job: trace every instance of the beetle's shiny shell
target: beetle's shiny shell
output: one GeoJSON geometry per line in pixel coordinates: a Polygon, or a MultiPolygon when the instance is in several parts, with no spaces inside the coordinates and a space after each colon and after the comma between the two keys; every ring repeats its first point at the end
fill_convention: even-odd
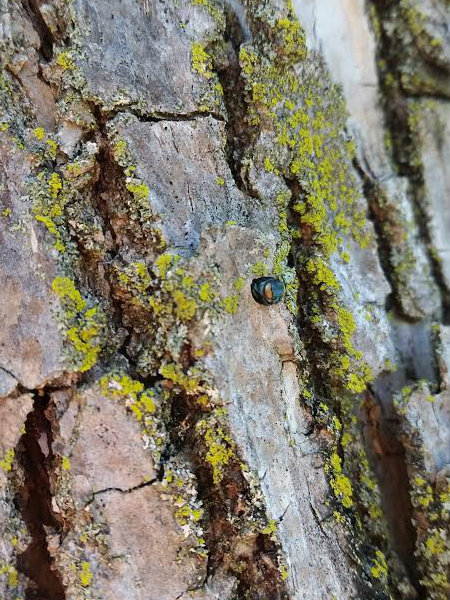
{"type": "Polygon", "coordinates": [[[253,280],[251,284],[251,292],[255,301],[263,305],[270,305],[279,303],[282,299],[284,295],[285,289],[284,283],[280,279],[269,276],[265,276],[253,280]]]}

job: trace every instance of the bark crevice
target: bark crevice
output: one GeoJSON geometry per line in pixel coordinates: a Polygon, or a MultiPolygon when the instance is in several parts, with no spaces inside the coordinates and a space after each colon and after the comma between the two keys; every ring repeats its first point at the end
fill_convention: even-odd
{"type": "Polygon", "coordinates": [[[92,493],[92,498],[84,505],[87,506],[93,502],[97,496],[110,493],[130,494],[137,490],[147,487],[158,481],[159,479],[155,478],[148,481],[145,481],[129,488],[125,488],[115,487],[114,486],[98,490],[92,493]]]}
{"type": "Polygon", "coordinates": [[[53,58],[53,54],[54,36],[43,18],[38,0],[21,0],[22,5],[27,15],[30,19],[37,34],[38,34],[40,41],[40,46],[39,51],[41,58],[47,62],[53,58]]]}
{"type": "Polygon", "coordinates": [[[393,416],[388,416],[382,406],[380,399],[372,389],[367,389],[361,411],[363,427],[363,434],[369,462],[377,480],[381,494],[383,513],[387,521],[390,540],[392,547],[407,575],[409,581],[416,591],[418,598],[425,598],[419,580],[415,554],[417,535],[412,523],[413,511],[410,494],[410,486],[404,449],[398,437],[398,420],[393,416]]]}
{"type": "Polygon", "coordinates": [[[227,113],[225,124],[226,141],[225,156],[237,188],[254,198],[255,194],[247,183],[244,171],[246,151],[251,147],[256,133],[248,123],[248,108],[246,100],[245,81],[242,75],[239,59],[240,48],[246,37],[239,17],[232,7],[228,5],[225,8],[225,15],[226,23],[223,44],[215,54],[215,68],[221,85],[223,89],[223,99],[227,113]]]}
{"type": "Polygon", "coordinates": [[[26,600],[65,600],[66,597],[61,575],[56,568],[48,549],[47,536],[50,531],[56,534],[62,533],[62,524],[52,507],[51,479],[54,466],[54,457],[52,449],[53,434],[51,421],[47,415],[51,400],[46,390],[35,392],[33,410],[28,414],[25,424],[25,431],[19,441],[16,451],[17,460],[22,472],[23,481],[19,487],[15,500],[30,534],[31,542],[25,551],[17,557],[18,570],[28,577],[30,583],[26,591],[26,600]]]}

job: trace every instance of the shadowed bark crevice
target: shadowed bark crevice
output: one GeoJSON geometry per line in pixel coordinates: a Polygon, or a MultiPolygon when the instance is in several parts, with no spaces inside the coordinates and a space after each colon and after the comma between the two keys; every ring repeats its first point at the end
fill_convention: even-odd
{"type": "Polygon", "coordinates": [[[39,53],[44,60],[48,62],[53,58],[53,50],[54,38],[52,33],[46,23],[43,17],[40,8],[39,0],[21,0],[24,9],[40,39],[40,44],[39,53]]]}
{"type": "Polygon", "coordinates": [[[31,582],[26,592],[26,600],[65,600],[65,592],[61,576],[55,568],[47,546],[47,534],[51,531],[59,534],[62,529],[62,524],[52,509],[51,472],[54,467],[54,458],[52,450],[52,425],[46,414],[49,404],[49,398],[43,390],[35,394],[33,411],[29,413],[25,425],[25,432],[20,439],[16,451],[17,460],[23,472],[23,481],[17,492],[16,501],[32,540],[28,547],[18,558],[18,568],[31,582]]]}
{"type": "Polygon", "coordinates": [[[248,108],[246,100],[245,81],[242,75],[239,60],[240,47],[245,40],[245,34],[238,16],[230,6],[226,6],[225,11],[226,25],[223,44],[215,54],[215,68],[223,89],[223,98],[227,113],[225,124],[226,138],[225,155],[236,185],[241,191],[252,196],[256,196],[246,181],[243,162],[247,151],[251,147],[257,131],[249,125],[248,108]]]}
{"type": "Polygon", "coordinates": [[[413,511],[410,495],[410,488],[404,449],[398,437],[398,420],[393,416],[389,417],[372,391],[367,390],[360,413],[365,444],[370,465],[377,479],[381,495],[383,512],[387,522],[392,547],[405,570],[409,580],[418,594],[418,598],[424,598],[420,584],[417,570],[416,559],[414,554],[417,536],[412,523],[413,511]]]}

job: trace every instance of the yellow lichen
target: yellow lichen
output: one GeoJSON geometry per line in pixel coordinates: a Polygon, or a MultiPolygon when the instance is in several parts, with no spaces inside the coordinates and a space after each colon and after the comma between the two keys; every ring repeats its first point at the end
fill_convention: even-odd
{"type": "Polygon", "coordinates": [[[227,296],[223,298],[221,302],[222,306],[226,312],[230,314],[234,314],[237,310],[239,302],[239,296],[240,295],[236,294],[235,295],[227,296]]]}
{"type": "Polygon", "coordinates": [[[333,452],[325,468],[325,469],[330,475],[330,485],[336,497],[342,504],[345,508],[349,508],[353,506],[352,489],[350,479],[342,473],[342,460],[336,452],[333,452]]]}
{"type": "Polygon", "coordinates": [[[45,135],[45,131],[43,127],[38,127],[33,130],[33,134],[38,141],[40,141],[44,139],[45,135]]]}
{"type": "Polygon", "coordinates": [[[210,465],[212,469],[214,483],[218,484],[222,481],[224,474],[224,469],[228,464],[234,455],[234,443],[225,431],[221,422],[225,415],[224,409],[215,409],[208,417],[197,422],[196,429],[203,437],[206,448],[206,460],[210,465]]]}
{"type": "Polygon", "coordinates": [[[206,51],[202,44],[199,42],[191,42],[191,66],[193,71],[208,79],[213,76],[212,67],[212,63],[210,55],[206,51]]]}
{"type": "Polygon", "coordinates": [[[373,565],[370,570],[372,576],[377,579],[383,579],[387,578],[388,573],[388,569],[385,557],[383,553],[379,549],[376,552],[376,557],[373,562],[373,565]]]}
{"type": "Polygon", "coordinates": [[[257,276],[257,277],[261,277],[266,275],[267,273],[267,268],[264,262],[260,261],[259,261],[251,267],[251,272],[257,276]]]}
{"type": "Polygon", "coordinates": [[[72,54],[68,51],[62,51],[58,56],[56,61],[59,66],[64,70],[73,70],[75,67],[75,63],[73,59],[72,54]]]}
{"type": "Polygon", "coordinates": [[[83,587],[88,587],[91,583],[93,576],[93,575],[90,568],[90,563],[84,560],[81,564],[79,574],[79,578],[80,582],[83,587]]]}
{"type": "Polygon", "coordinates": [[[199,298],[204,302],[210,302],[214,299],[214,294],[211,289],[211,285],[209,283],[205,283],[200,286],[199,293],[199,298]]]}
{"type": "Polygon", "coordinates": [[[184,373],[182,368],[179,364],[172,363],[161,365],[160,370],[161,375],[175,384],[184,390],[188,393],[192,393],[198,390],[200,382],[200,376],[198,370],[192,369],[186,374],[184,373]]]}
{"type": "Polygon", "coordinates": [[[100,342],[100,336],[103,330],[103,315],[97,307],[88,307],[86,301],[77,289],[74,281],[67,277],[56,277],[52,284],[52,289],[60,300],[66,326],[64,330],[65,337],[69,341],[73,351],[71,358],[75,360],[77,368],[81,371],[86,371],[94,365],[101,349],[100,342]]]}
{"type": "Polygon", "coordinates": [[[197,304],[194,300],[187,297],[183,291],[179,290],[175,290],[173,293],[173,298],[175,305],[175,312],[176,316],[182,320],[191,320],[195,315],[197,308],[197,304]]]}
{"type": "Polygon", "coordinates": [[[3,459],[0,460],[0,469],[1,469],[6,472],[10,472],[12,468],[12,466],[15,456],[15,450],[12,448],[8,450],[7,451],[3,459]]]}
{"type": "Polygon", "coordinates": [[[18,585],[18,573],[16,568],[9,564],[0,564],[0,576],[5,575],[7,576],[7,584],[9,588],[16,588],[18,585]]]}

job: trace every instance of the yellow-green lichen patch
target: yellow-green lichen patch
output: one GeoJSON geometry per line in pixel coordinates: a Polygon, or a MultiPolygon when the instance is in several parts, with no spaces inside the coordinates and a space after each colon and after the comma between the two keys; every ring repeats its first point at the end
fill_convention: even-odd
{"type": "Polygon", "coordinates": [[[430,529],[424,540],[420,540],[417,545],[416,554],[419,558],[421,569],[423,576],[420,580],[421,585],[427,590],[428,597],[432,600],[446,600],[450,592],[450,583],[448,577],[450,562],[449,519],[445,521],[445,528],[438,528],[430,529]]]}
{"type": "Polygon", "coordinates": [[[63,190],[63,181],[60,175],[55,170],[49,174],[42,170],[38,175],[35,181],[31,186],[30,190],[30,194],[33,200],[33,212],[37,221],[44,224],[47,229],[54,238],[54,248],[60,252],[65,252],[66,248],[66,235],[64,226],[65,224],[63,213],[64,208],[70,196],[63,190]]]}
{"type": "Polygon", "coordinates": [[[82,297],[73,280],[67,277],[57,277],[53,280],[52,287],[53,291],[59,299],[62,311],[62,317],[64,325],[63,333],[70,348],[69,357],[70,365],[77,370],[86,371],[94,365],[101,348],[101,341],[105,326],[105,316],[99,306],[89,306],[87,300],[82,297]]]}
{"type": "MultiPolygon", "coordinates": [[[[214,26],[206,34],[204,38],[191,40],[191,70],[194,75],[195,84],[193,90],[198,111],[205,112],[225,113],[223,100],[224,90],[215,69],[216,56],[222,52],[222,33],[225,27],[225,16],[223,3],[217,0],[194,0],[194,5],[201,7],[209,13],[214,21],[214,26]]],[[[224,184],[223,177],[219,176],[216,182],[220,185],[224,184]]]]}
{"type": "Polygon", "coordinates": [[[242,277],[238,277],[234,283],[233,284],[234,289],[239,292],[245,287],[245,279],[242,277]]]}
{"type": "Polygon", "coordinates": [[[8,450],[7,451],[4,456],[0,460],[0,469],[7,473],[11,471],[13,462],[15,457],[15,450],[12,448],[8,450]]]}
{"type": "Polygon", "coordinates": [[[426,588],[430,598],[434,600],[442,600],[448,597],[450,590],[450,583],[447,576],[450,563],[450,483],[441,480],[437,483],[430,480],[428,472],[418,471],[411,482],[411,499],[415,512],[415,519],[422,524],[422,529],[419,534],[416,547],[416,554],[422,575],[421,584],[426,588]]]}
{"type": "Polygon", "coordinates": [[[393,401],[397,413],[401,438],[405,452],[409,478],[409,492],[413,510],[412,521],[415,526],[417,534],[416,548],[414,553],[421,586],[426,589],[426,596],[432,600],[446,600],[450,593],[450,584],[448,577],[450,566],[450,484],[447,477],[433,474],[427,464],[429,460],[429,452],[422,438],[423,432],[417,424],[416,411],[423,412],[436,411],[435,407],[430,407],[427,397],[430,393],[430,385],[423,380],[412,386],[405,386],[393,401]]]}
{"type": "Polygon", "coordinates": [[[218,484],[222,481],[224,474],[224,470],[235,455],[235,444],[226,431],[225,419],[226,413],[225,409],[221,408],[215,408],[212,412],[196,423],[196,432],[202,436],[204,445],[206,450],[206,460],[211,467],[213,476],[213,483],[218,484]]]}
{"type": "Polygon", "coordinates": [[[251,267],[251,271],[255,276],[260,277],[265,276],[267,273],[267,268],[264,262],[260,261],[259,261],[251,267]]]}
{"type": "Polygon", "coordinates": [[[212,61],[211,57],[207,52],[204,47],[200,42],[191,42],[191,64],[192,70],[207,79],[213,77],[212,66],[212,61]]]}
{"type": "Polygon", "coordinates": [[[17,569],[13,566],[9,564],[5,563],[0,563],[0,578],[5,579],[6,581],[6,586],[13,589],[17,588],[19,580],[17,569]]]}
{"type": "Polygon", "coordinates": [[[91,571],[90,563],[86,561],[82,561],[79,570],[79,580],[81,584],[83,587],[87,587],[91,584],[93,577],[93,575],[91,571]]]}
{"type": "Polygon", "coordinates": [[[138,204],[145,206],[148,210],[148,198],[150,191],[149,187],[145,183],[138,179],[133,177],[127,177],[126,184],[126,189],[131,193],[138,204]]]}
{"type": "Polygon", "coordinates": [[[221,304],[226,313],[233,314],[237,311],[239,302],[239,295],[237,294],[232,294],[234,295],[227,296],[222,299],[221,304]]]}
{"type": "Polygon", "coordinates": [[[136,261],[131,263],[122,269],[117,269],[117,276],[120,287],[130,293],[132,304],[139,305],[145,306],[148,301],[148,289],[152,282],[152,280],[147,267],[143,262],[136,261]]]}
{"type": "Polygon", "coordinates": [[[124,199],[127,211],[127,217],[132,221],[137,221],[143,228],[148,229],[154,218],[149,197],[151,193],[151,182],[147,182],[137,175],[137,166],[133,163],[130,150],[126,141],[121,136],[114,126],[110,126],[108,132],[108,137],[112,148],[112,152],[114,159],[123,170],[125,177],[125,190],[123,190],[124,199]]]}
{"type": "Polygon", "coordinates": [[[352,489],[350,479],[342,473],[342,460],[337,452],[333,452],[325,468],[326,472],[330,475],[330,485],[336,498],[338,499],[345,508],[350,508],[353,506],[352,489]]]}
{"type": "Polygon", "coordinates": [[[213,301],[215,294],[211,288],[211,284],[208,282],[201,284],[199,290],[199,297],[201,301],[206,303],[210,303],[213,301]]]}
{"type": "Polygon", "coordinates": [[[178,363],[169,363],[167,364],[163,364],[160,368],[160,374],[166,379],[170,381],[178,388],[189,394],[196,394],[201,388],[200,386],[201,382],[201,374],[200,370],[193,367],[186,372],[183,369],[178,363]]]}
{"type": "MultiPolygon", "coordinates": [[[[156,364],[167,364],[167,338],[176,339],[178,347],[183,343],[183,337],[187,332],[186,327],[190,326],[208,313],[214,318],[226,312],[232,314],[238,309],[239,293],[233,293],[228,296],[221,295],[220,273],[212,272],[205,272],[194,276],[189,274],[189,261],[175,254],[164,252],[148,263],[136,261],[123,266],[118,260],[111,267],[116,282],[115,293],[127,314],[132,316],[135,327],[139,331],[153,334],[153,344],[144,346],[138,360],[140,373],[146,373],[149,367],[154,375],[156,364]]],[[[223,290],[236,292],[236,288],[231,283],[223,290]]]]}
{"type": "Polygon", "coordinates": [[[33,130],[33,134],[38,141],[42,141],[45,137],[45,132],[44,128],[40,127],[38,127],[33,130]]]}
{"type": "Polygon", "coordinates": [[[75,64],[72,53],[69,51],[64,51],[60,53],[59,54],[56,59],[57,64],[64,70],[71,70],[75,68],[75,64]]]}
{"type": "Polygon", "coordinates": [[[282,563],[279,568],[281,579],[284,581],[288,578],[289,572],[286,564],[282,563]]]}
{"type": "Polygon", "coordinates": [[[269,520],[266,526],[262,529],[262,533],[266,535],[272,536],[277,533],[276,521],[273,519],[269,519],[269,520]]]}
{"type": "Polygon", "coordinates": [[[373,560],[373,564],[370,571],[372,576],[377,579],[387,579],[388,573],[388,569],[385,557],[383,553],[379,550],[377,550],[375,559],[373,560]]]}
{"type": "Polygon", "coordinates": [[[383,540],[387,544],[387,534],[386,525],[383,519],[380,490],[369,464],[365,450],[357,417],[352,403],[349,398],[341,398],[341,403],[339,407],[339,417],[335,414],[333,409],[324,403],[320,403],[316,416],[318,422],[337,442],[326,463],[325,469],[329,476],[330,486],[336,499],[343,507],[348,509],[355,505],[358,506],[358,516],[349,511],[343,511],[341,507],[336,510],[338,514],[337,521],[349,524],[356,518],[357,523],[362,517],[366,529],[370,531],[378,541],[383,540]]]}

